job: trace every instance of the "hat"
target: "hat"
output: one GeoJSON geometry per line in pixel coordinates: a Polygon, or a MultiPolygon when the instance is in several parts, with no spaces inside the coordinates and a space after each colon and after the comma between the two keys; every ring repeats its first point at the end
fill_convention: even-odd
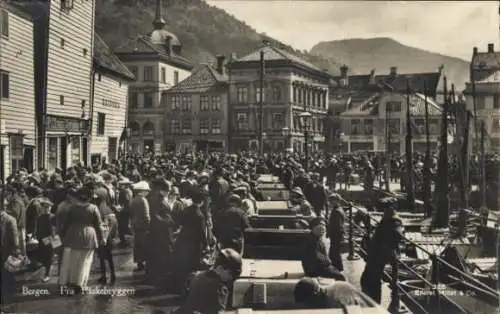
{"type": "Polygon", "coordinates": [[[118,184],[122,184],[123,185],[127,184],[131,184],[130,178],[129,180],[127,177],[125,177],[121,178],[118,182],[118,184]]]}
{"type": "Polygon", "coordinates": [[[37,202],[42,205],[51,206],[53,205],[53,201],[52,203],[47,197],[39,197],[41,198],[37,199],[37,202]]]}
{"type": "Polygon", "coordinates": [[[300,187],[296,187],[294,188],[290,191],[302,197],[306,197],[305,196],[301,188],[300,187]]]}
{"type": "Polygon", "coordinates": [[[172,186],[171,191],[170,189],[170,194],[180,195],[180,192],[178,187],[176,186],[172,186]]]}
{"type": "Polygon", "coordinates": [[[228,204],[234,203],[238,205],[239,205],[243,202],[242,201],[239,195],[235,194],[232,194],[228,196],[227,201],[228,204]]]}
{"type": "Polygon", "coordinates": [[[247,188],[245,186],[241,185],[238,186],[233,189],[234,194],[235,193],[240,193],[247,192],[247,188]]]}
{"type": "Polygon", "coordinates": [[[323,223],[326,224],[325,219],[322,217],[314,217],[309,223],[310,229],[312,229],[319,225],[323,223]]]}
{"type": "Polygon", "coordinates": [[[313,278],[308,277],[304,277],[297,283],[294,289],[294,293],[295,301],[299,303],[308,303],[317,296],[317,295],[321,290],[321,286],[318,280],[313,278]]]}
{"type": "Polygon", "coordinates": [[[150,191],[149,183],[145,181],[141,181],[133,185],[133,189],[137,191],[150,191]]]}
{"type": "Polygon", "coordinates": [[[209,176],[208,172],[204,171],[200,173],[199,178],[203,178],[204,177],[209,178],[209,176]]]}

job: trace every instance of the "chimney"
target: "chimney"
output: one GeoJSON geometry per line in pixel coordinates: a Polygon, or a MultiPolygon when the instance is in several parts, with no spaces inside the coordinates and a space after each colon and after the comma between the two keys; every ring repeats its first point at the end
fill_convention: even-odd
{"type": "Polygon", "coordinates": [[[390,76],[394,78],[395,77],[397,76],[397,68],[396,66],[392,66],[391,68],[390,66],[390,76]]]}
{"type": "Polygon", "coordinates": [[[478,51],[478,47],[473,47],[473,54],[474,56],[477,55],[478,51]]]}
{"type": "Polygon", "coordinates": [[[340,67],[341,72],[341,76],[344,78],[347,77],[348,70],[348,66],[344,64],[340,67]]]}
{"type": "Polygon", "coordinates": [[[263,45],[265,46],[269,46],[270,44],[271,43],[267,40],[262,40],[263,45]]]}
{"type": "Polygon", "coordinates": [[[216,58],[217,60],[216,69],[219,74],[224,75],[225,73],[225,56],[223,55],[217,55],[216,58]]]}
{"type": "Polygon", "coordinates": [[[229,60],[229,62],[233,62],[237,60],[237,53],[233,52],[234,53],[231,53],[229,60]]]}
{"type": "Polygon", "coordinates": [[[375,69],[372,69],[370,72],[370,76],[374,76],[375,72],[375,69]]]}
{"type": "Polygon", "coordinates": [[[494,45],[493,43],[489,43],[488,46],[488,53],[493,53],[494,51],[494,45]]]}

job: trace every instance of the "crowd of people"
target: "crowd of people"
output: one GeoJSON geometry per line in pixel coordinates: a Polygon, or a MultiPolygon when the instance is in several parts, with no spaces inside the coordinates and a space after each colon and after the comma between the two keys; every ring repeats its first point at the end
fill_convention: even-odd
{"type": "MultiPolygon", "coordinates": [[[[310,278],[319,276],[345,280],[340,252],[344,234],[345,215],[336,189],[350,186],[354,174],[359,174],[366,189],[371,187],[383,177],[383,159],[375,154],[333,155],[314,155],[308,160],[299,155],[274,154],[261,156],[250,151],[237,154],[207,153],[128,156],[109,164],[86,166],[79,164],[66,169],[56,169],[52,174],[43,169],[30,173],[22,169],[9,177],[3,189],[4,202],[0,215],[0,224],[2,235],[2,265],[7,265],[2,272],[3,291],[15,286],[12,268],[28,262],[44,267],[46,271],[41,281],[48,282],[52,273],[58,273],[58,284],[71,288],[78,294],[88,283],[91,267],[96,253],[100,263],[100,284],[114,284],[116,279],[113,251],[115,245],[128,246],[127,235],[133,235],[133,254],[137,272],[143,272],[152,284],[186,296],[184,304],[177,312],[182,313],[200,312],[212,313],[225,307],[231,284],[241,273],[245,229],[251,228],[249,217],[256,214],[257,202],[267,200],[259,189],[257,180],[261,174],[272,174],[278,177],[291,192],[291,201],[294,210],[303,215],[316,217],[303,227],[311,230],[310,239],[304,249],[302,263],[306,277],[297,288],[301,296],[310,295],[302,289],[316,289],[316,282],[310,278]],[[322,240],[326,234],[330,239],[329,251],[322,240]],[[59,260],[57,272],[53,272],[55,257],[59,260]],[[38,248],[30,254],[30,246],[38,248]]],[[[393,208],[393,203],[384,205],[386,215],[374,235],[366,268],[361,280],[363,292],[380,303],[380,281],[383,269],[398,241],[402,226],[393,208]]],[[[393,178],[400,179],[404,172],[401,168],[402,159],[394,157],[393,178]]],[[[418,174],[422,165],[422,156],[416,155],[415,170],[418,174]]],[[[363,302],[353,289],[344,288],[356,295],[356,302],[363,302]]]]}

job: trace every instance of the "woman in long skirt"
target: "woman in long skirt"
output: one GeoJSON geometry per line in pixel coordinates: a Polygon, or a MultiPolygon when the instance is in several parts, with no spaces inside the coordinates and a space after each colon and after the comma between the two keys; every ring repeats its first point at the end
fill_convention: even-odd
{"type": "Polygon", "coordinates": [[[67,220],[61,231],[61,237],[63,240],[64,249],[59,284],[73,288],[76,293],[81,293],[82,289],[87,285],[93,259],[94,252],[99,246],[104,244],[101,227],[102,223],[98,207],[90,203],[93,195],[93,189],[91,185],[86,185],[77,192],[77,202],[72,206],[67,214],[67,220]]]}

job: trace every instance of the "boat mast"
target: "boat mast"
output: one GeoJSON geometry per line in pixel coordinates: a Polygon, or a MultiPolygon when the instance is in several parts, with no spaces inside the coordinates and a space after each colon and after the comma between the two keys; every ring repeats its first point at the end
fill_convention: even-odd
{"type": "Polygon", "coordinates": [[[414,182],[413,184],[413,161],[412,138],[412,129],[410,109],[410,85],[408,80],[407,85],[406,100],[407,104],[406,109],[406,122],[407,126],[406,143],[406,159],[407,181],[407,187],[406,185],[407,193],[407,204],[409,211],[414,211],[415,207],[414,182]]]}
{"type": "Polygon", "coordinates": [[[434,222],[435,227],[440,228],[444,228],[448,227],[449,221],[449,200],[448,163],[448,145],[447,141],[448,137],[448,123],[449,101],[447,90],[447,78],[444,76],[444,93],[445,97],[443,109],[441,126],[440,147],[438,170],[438,178],[436,186],[436,214],[434,222]]]}
{"type": "Polygon", "coordinates": [[[481,159],[480,163],[482,164],[480,165],[481,171],[481,181],[480,185],[481,197],[481,207],[484,208],[486,207],[486,172],[485,145],[485,141],[486,133],[484,120],[481,121],[480,130],[480,141],[481,159]]]}
{"type": "Polygon", "coordinates": [[[425,213],[428,218],[432,216],[431,195],[432,191],[431,190],[431,151],[430,134],[429,119],[428,96],[427,83],[428,82],[424,81],[425,118],[426,143],[425,159],[424,170],[424,201],[425,213]]]}

